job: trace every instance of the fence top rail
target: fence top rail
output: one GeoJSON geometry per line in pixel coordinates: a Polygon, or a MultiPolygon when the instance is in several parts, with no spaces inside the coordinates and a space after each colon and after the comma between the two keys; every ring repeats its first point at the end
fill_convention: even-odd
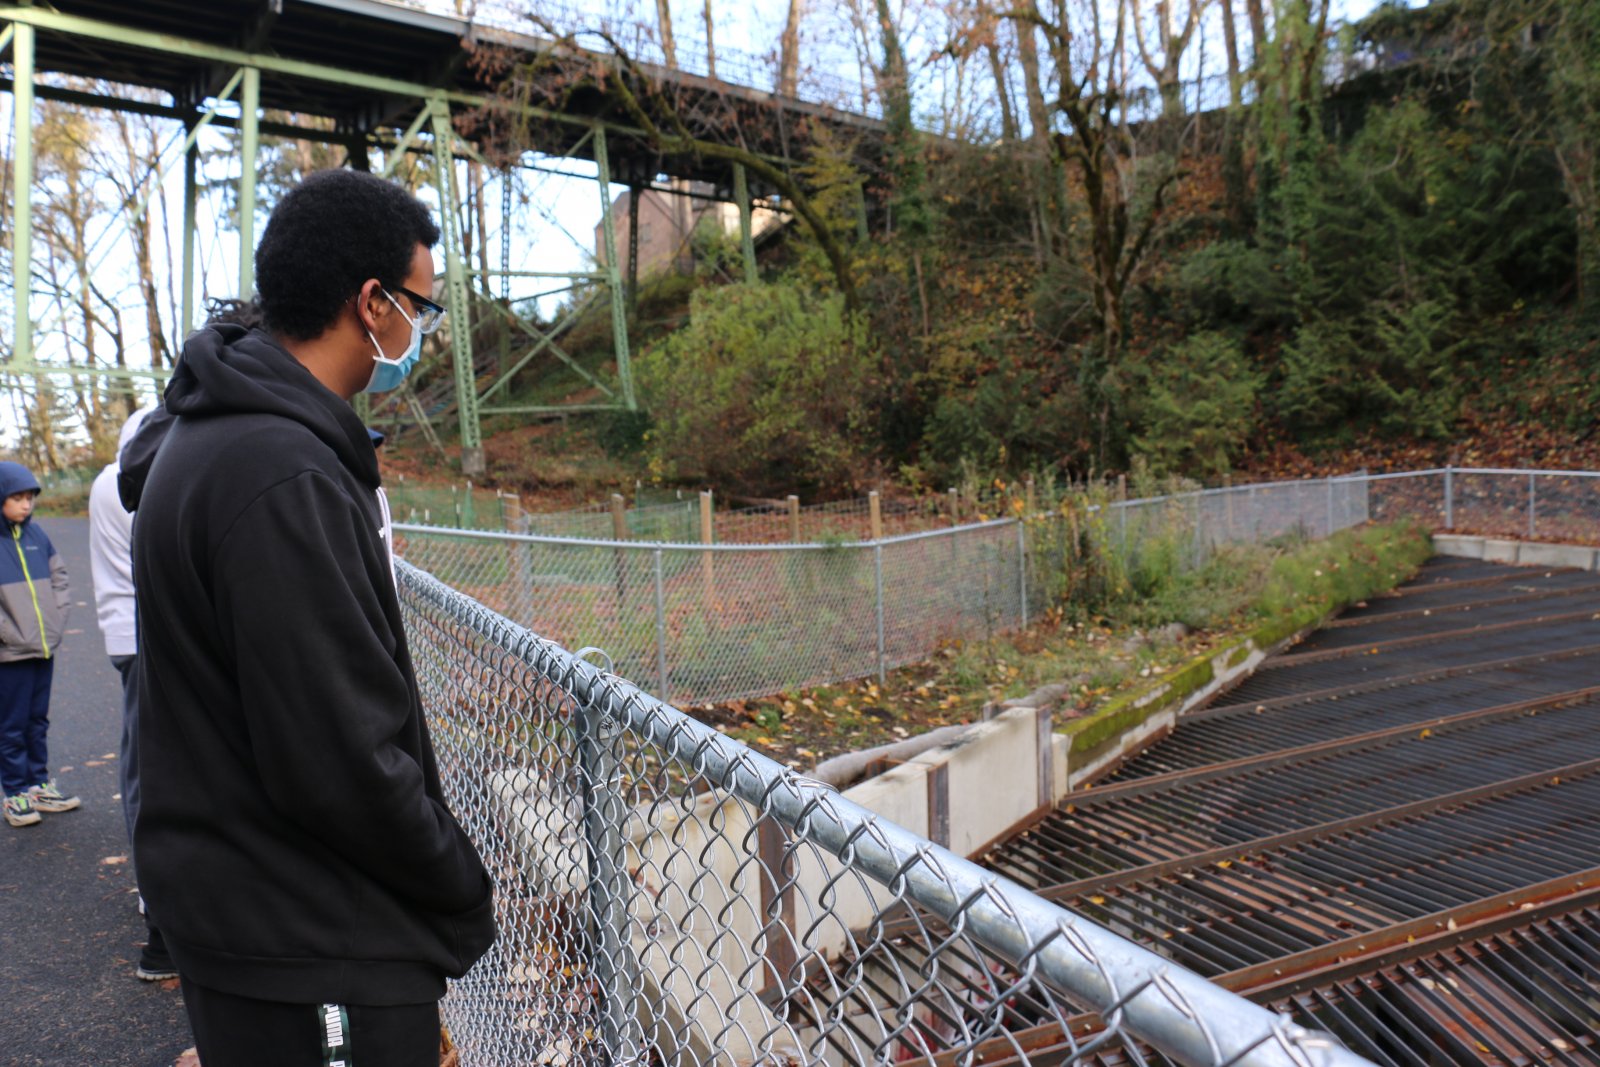
{"type": "Polygon", "coordinates": [[[1346,476],[1353,479],[1371,481],[1382,481],[1424,477],[1445,474],[1449,469],[1459,473],[1463,472],[1464,468],[1447,468],[1441,467],[1412,471],[1389,472],[1374,474],[1346,476]]]}
{"type": "Polygon", "coordinates": [[[1530,468],[1481,468],[1451,467],[1451,471],[1456,474],[1475,475],[1505,475],[1551,477],[1600,478],[1600,472],[1577,470],[1561,470],[1530,468]]]}
{"type": "Polygon", "coordinates": [[[458,528],[395,522],[393,531],[427,536],[637,551],[749,552],[787,552],[859,550],[908,542],[946,537],[981,530],[1017,525],[1018,519],[1002,518],[989,521],[892,536],[876,540],[798,543],[787,542],[765,543],[725,543],[671,542],[632,540],[593,539],[458,528]]]}
{"type": "Polygon", "coordinates": [[[948,851],[843,797],[836,789],[801,775],[499,615],[403,561],[398,562],[402,583],[413,595],[468,626],[571,694],[579,705],[601,711],[606,718],[794,832],[796,839],[813,843],[883,885],[902,889],[905,898],[964,930],[1014,964],[1180,1062],[1188,1064],[1237,1064],[1243,1067],[1371,1067],[1331,1037],[1310,1032],[1128,940],[948,851]]]}

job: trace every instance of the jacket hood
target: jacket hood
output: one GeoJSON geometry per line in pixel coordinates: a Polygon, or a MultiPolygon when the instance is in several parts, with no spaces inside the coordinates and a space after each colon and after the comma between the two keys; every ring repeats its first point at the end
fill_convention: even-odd
{"type": "Polygon", "coordinates": [[[0,463],[0,500],[15,493],[26,491],[39,492],[41,488],[39,482],[29,469],[20,463],[5,461],[0,463]]]}
{"type": "Polygon", "coordinates": [[[135,411],[124,423],[119,434],[117,450],[119,457],[128,444],[135,436],[146,419],[153,413],[159,409],[157,405],[148,405],[135,411]]]}
{"type": "Polygon", "coordinates": [[[381,482],[374,448],[365,426],[348,403],[325,387],[267,332],[222,323],[204,328],[189,336],[165,394],[163,408],[149,416],[122,450],[118,489],[124,508],[136,512],[143,486],[163,439],[175,418],[207,418],[236,414],[270,414],[301,423],[329,447],[354,476],[375,489],[381,482]]]}

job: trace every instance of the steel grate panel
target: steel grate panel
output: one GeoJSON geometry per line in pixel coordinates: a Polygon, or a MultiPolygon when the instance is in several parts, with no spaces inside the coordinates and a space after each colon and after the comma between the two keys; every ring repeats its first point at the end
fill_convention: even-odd
{"type": "Polygon", "coordinates": [[[1591,583],[1536,600],[1514,597],[1501,602],[1478,602],[1472,606],[1423,616],[1389,620],[1375,620],[1360,626],[1324,629],[1310,635],[1295,648],[1296,653],[1346,648],[1427,634],[1435,634],[1526,619],[1530,613],[1545,616],[1600,609],[1600,585],[1591,583]]]}
{"type": "Polygon", "coordinates": [[[1440,678],[1426,682],[1254,712],[1249,705],[1237,705],[1233,714],[1181,722],[1178,731],[1131,759],[1103,781],[1110,783],[1129,781],[1155,774],[1184,770],[1219,761],[1253,756],[1291,746],[1318,742],[1570,691],[1600,681],[1600,653],[1542,663],[1538,669],[1509,669],[1440,678]]]}
{"type": "Polygon", "coordinates": [[[1448,733],[1393,738],[1283,766],[1245,768],[1228,776],[1178,780],[1155,792],[1115,795],[1102,802],[1091,792],[1071,799],[1038,824],[1009,840],[986,856],[982,862],[1033,890],[1377,811],[1589,759],[1600,759],[1600,700],[1584,704],[1472,723],[1448,733]]]}

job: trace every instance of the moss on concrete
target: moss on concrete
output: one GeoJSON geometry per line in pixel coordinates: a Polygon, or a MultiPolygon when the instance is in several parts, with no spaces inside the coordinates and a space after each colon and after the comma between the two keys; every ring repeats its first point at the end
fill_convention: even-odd
{"type": "MultiPolygon", "coordinates": [[[[1285,569],[1280,581],[1296,585],[1303,579],[1312,590],[1290,608],[1270,616],[1239,639],[1196,658],[1159,681],[1114,698],[1091,715],[1070,722],[1059,730],[1070,738],[1070,752],[1080,757],[1092,753],[1164,710],[1178,704],[1215,681],[1219,662],[1229,671],[1244,663],[1254,651],[1268,651],[1319,623],[1330,614],[1389,589],[1412,576],[1432,551],[1427,535],[1410,524],[1345,532],[1319,545],[1317,554],[1285,569]]],[[[1285,601],[1281,588],[1262,600],[1285,601]]]]}

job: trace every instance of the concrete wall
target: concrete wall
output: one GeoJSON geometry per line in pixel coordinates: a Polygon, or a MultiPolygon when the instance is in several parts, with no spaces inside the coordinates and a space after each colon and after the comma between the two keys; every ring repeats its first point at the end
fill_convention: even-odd
{"type": "Polygon", "coordinates": [[[1470,535],[1434,534],[1433,539],[1436,550],[1443,555],[1535,566],[1597,570],[1597,551],[1594,547],[1488,538],[1470,535]]]}

